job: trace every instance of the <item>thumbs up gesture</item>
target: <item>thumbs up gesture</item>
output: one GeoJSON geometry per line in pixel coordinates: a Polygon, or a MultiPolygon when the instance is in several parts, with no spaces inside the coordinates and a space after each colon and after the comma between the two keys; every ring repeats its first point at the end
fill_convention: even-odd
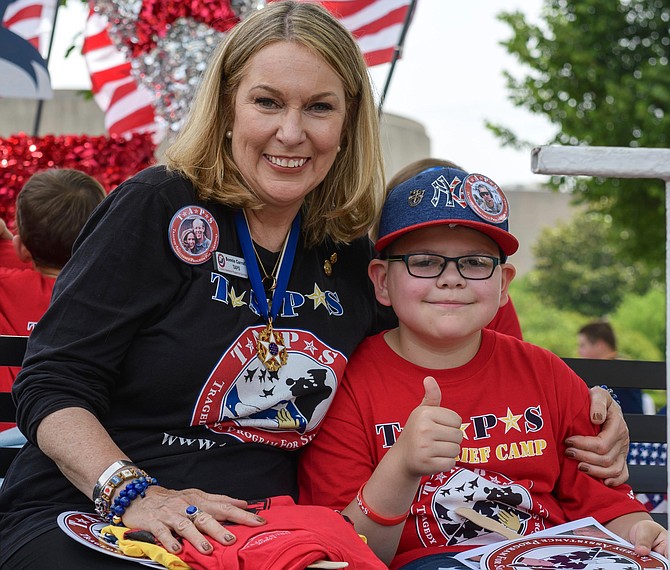
{"type": "Polygon", "coordinates": [[[441,406],[441,390],[436,380],[429,376],[424,379],[424,396],[422,401],[411,413],[398,439],[391,450],[401,462],[408,477],[418,477],[448,471],[454,467],[458,456],[463,435],[460,429],[462,419],[457,413],[441,406]]]}

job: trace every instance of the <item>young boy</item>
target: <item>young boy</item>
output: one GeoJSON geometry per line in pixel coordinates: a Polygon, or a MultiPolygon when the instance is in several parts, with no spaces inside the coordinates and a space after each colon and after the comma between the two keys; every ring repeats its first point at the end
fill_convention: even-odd
{"type": "MultiPolygon", "coordinates": [[[[95,207],[102,201],[106,194],[103,187],[95,179],[80,171],[71,169],[52,169],[36,173],[26,183],[16,199],[16,218],[17,234],[13,235],[0,219],[0,335],[28,335],[48,307],[56,277],[71,255],[72,246],[81,229],[95,207]]],[[[0,391],[9,392],[18,369],[0,368],[0,391]]]]}
{"type": "MultiPolygon", "coordinates": [[[[489,178],[452,168],[426,170],[396,187],[387,197],[375,246],[382,256],[370,263],[369,272],[379,302],[394,307],[400,326],[365,340],[349,361],[344,379],[318,437],[305,449],[300,466],[301,501],[342,509],[380,558],[396,569],[431,554],[443,563],[447,554],[502,540],[500,534],[485,528],[494,524],[523,535],[591,515],[611,530],[635,544],[639,553],[666,552],[667,531],[652,521],[626,485],[610,488],[579,470],[576,462],[564,458],[565,438],[574,434],[594,434],[596,429],[589,420],[589,399],[587,385],[552,352],[484,328],[507,298],[515,268],[505,260],[518,249],[518,240],[508,232],[508,203],[502,190],[489,178]],[[475,198],[482,192],[490,193],[496,207],[484,209],[475,198]]],[[[439,568],[419,562],[410,568],[439,568]]]]}

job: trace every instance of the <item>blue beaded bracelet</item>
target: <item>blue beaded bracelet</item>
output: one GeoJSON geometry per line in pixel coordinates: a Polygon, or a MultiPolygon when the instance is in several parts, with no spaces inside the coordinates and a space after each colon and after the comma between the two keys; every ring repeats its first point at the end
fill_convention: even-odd
{"type": "Polygon", "coordinates": [[[122,526],[122,517],[130,503],[138,497],[145,497],[145,491],[149,486],[158,484],[156,478],[143,476],[133,480],[120,491],[118,495],[114,500],[113,504],[107,517],[110,523],[117,526],[122,526]]]}
{"type": "Polygon", "coordinates": [[[600,387],[607,391],[610,395],[614,402],[621,406],[621,404],[618,397],[614,391],[605,384],[601,385],[600,386],[600,387]]]}

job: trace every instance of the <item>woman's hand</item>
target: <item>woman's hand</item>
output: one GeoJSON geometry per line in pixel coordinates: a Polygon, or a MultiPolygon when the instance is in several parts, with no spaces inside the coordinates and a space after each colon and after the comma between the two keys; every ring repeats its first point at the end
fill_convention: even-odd
{"type": "Polygon", "coordinates": [[[174,553],[180,552],[182,547],[175,534],[189,541],[201,553],[210,554],[214,549],[207,537],[225,545],[232,544],[237,538],[218,521],[255,526],[265,525],[265,519],[245,510],[248,502],[223,495],[210,494],[196,489],[175,491],[158,486],[151,486],[146,491],[146,496],[135,498],[127,508],[122,518],[123,526],[146,530],[152,533],[165,549],[174,553]],[[187,516],[186,508],[191,505],[195,506],[200,510],[192,520],[187,516]]]}
{"type": "Polygon", "coordinates": [[[591,437],[578,435],[570,436],[565,442],[567,448],[564,454],[580,462],[578,468],[594,477],[603,479],[607,486],[616,486],[625,482],[629,476],[626,460],[628,452],[629,434],[620,406],[613,400],[609,392],[599,387],[595,387],[590,390],[591,403],[590,412],[591,421],[595,425],[602,425],[601,432],[596,436],[591,437]]]}

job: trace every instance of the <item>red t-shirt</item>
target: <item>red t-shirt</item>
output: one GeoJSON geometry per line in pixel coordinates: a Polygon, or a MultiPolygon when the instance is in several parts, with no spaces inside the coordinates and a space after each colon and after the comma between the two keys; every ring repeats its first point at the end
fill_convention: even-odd
{"type": "MultiPolygon", "coordinates": [[[[46,276],[19,261],[15,254],[10,240],[0,240],[0,335],[29,335],[36,322],[40,319],[48,307],[56,278],[46,276]]],[[[19,367],[8,367],[0,366],[0,392],[10,392],[19,367]]],[[[11,427],[15,424],[0,422],[0,431],[11,427]]]]}
{"type": "Polygon", "coordinates": [[[577,470],[577,462],[564,457],[564,439],[572,434],[593,435],[597,430],[589,421],[589,395],[585,383],[553,353],[512,337],[485,330],[479,352],[468,364],[454,369],[436,370],[418,367],[401,358],[386,344],[382,334],[366,339],[352,356],[333,403],[317,437],[304,450],[300,464],[300,502],[341,509],[348,505],[399,435],[410,413],[423,399],[423,377],[434,375],[442,391],[442,405],[453,409],[462,417],[464,434],[459,461],[453,471],[423,477],[404,529],[392,568],[431,553],[469,549],[501,540],[500,536],[477,526],[455,513],[457,507],[468,507],[497,520],[503,519],[520,534],[527,534],[590,515],[602,523],[631,512],[645,511],[626,484],[613,489],[577,470]]]}
{"type": "Polygon", "coordinates": [[[508,301],[505,305],[501,306],[493,319],[486,327],[488,329],[503,333],[517,338],[523,340],[522,332],[517,313],[510,297],[508,301]]]}

